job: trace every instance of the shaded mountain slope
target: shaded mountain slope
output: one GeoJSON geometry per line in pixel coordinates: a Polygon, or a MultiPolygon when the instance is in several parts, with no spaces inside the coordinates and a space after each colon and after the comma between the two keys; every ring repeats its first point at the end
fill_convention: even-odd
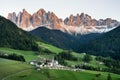
{"type": "Polygon", "coordinates": [[[29,33],[18,28],[15,24],[8,20],[3,17],[0,16],[0,47],[8,47],[16,49],[29,50],[37,50],[37,44],[35,42],[35,37],[34,37],[30,34],[29,33]]]}
{"type": "Polygon", "coordinates": [[[65,33],[59,30],[51,30],[46,28],[42,26],[43,27],[40,27],[30,32],[32,34],[38,37],[44,41],[49,43],[53,45],[63,49],[67,49],[75,51],[79,51],[78,50],[79,45],[85,44],[92,40],[93,40],[101,34],[95,34],[81,35],[76,35],[76,36],[68,34],[69,33],[65,33]]]}
{"type": "Polygon", "coordinates": [[[110,56],[114,58],[115,59],[120,59],[120,26],[111,31],[102,35],[102,36],[92,41],[85,45],[81,46],[80,45],[79,52],[85,52],[89,54],[99,55],[106,56],[110,56]]]}
{"type": "Polygon", "coordinates": [[[78,40],[76,39],[75,38],[75,37],[66,33],[64,33],[58,30],[51,30],[44,27],[40,27],[30,32],[31,33],[36,36],[40,38],[44,41],[54,45],[55,46],[60,47],[58,48],[68,49],[72,49],[75,47],[72,45],[76,45],[77,46],[75,42],[76,41],[78,40]]]}

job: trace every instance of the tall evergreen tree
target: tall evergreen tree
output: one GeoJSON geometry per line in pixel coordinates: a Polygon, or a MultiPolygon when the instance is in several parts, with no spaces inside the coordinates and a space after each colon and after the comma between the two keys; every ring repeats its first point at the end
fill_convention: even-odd
{"type": "Polygon", "coordinates": [[[109,73],[108,72],[107,80],[112,80],[111,74],[109,73]]]}

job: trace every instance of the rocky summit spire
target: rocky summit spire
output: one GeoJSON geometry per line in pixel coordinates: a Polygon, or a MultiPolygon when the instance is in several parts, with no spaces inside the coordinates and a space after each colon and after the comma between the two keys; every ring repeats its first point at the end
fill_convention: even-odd
{"type": "Polygon", "coordinates": [[[31,16],[24,8],[23,11],[21,15],[21,20],[20,24],[21,22],[20,26],[23,28],[25,28],[31,26],[31,20],[30,22],[31,16]]]}

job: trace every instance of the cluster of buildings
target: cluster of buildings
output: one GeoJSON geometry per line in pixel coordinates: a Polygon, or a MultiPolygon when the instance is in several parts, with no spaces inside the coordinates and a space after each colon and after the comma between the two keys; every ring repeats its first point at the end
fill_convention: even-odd
{"type": "Polygon", "coordinates": [[[30,61],[31,66],[32,65],[34,65],[36,70],[39,70],[43,68],[54,69],[61,70],[65,70],[78,71],[84,71],[81,69],[75,69],[65,66],[59,64],[57,60],[54,60],[54,57],[52,60],[48,60],[44,58],[40,60],[36,60],[30,61]]]}
{"type": "Polygon", "coordinates": [[[43,68],[56,69],[61,69],[66,67],[61,65],[60,65],[57,60],[54,60],[54,57],[52,60],[48,60],[45,58],[40,59],[42,60],[36,60],[30,61],[30,64],[35,66],[37,69],[38,70],[42,69],[43,68]]]}

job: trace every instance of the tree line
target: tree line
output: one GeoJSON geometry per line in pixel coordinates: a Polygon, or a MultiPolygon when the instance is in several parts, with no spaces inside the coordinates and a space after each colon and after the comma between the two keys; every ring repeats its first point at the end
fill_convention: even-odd
{"type": "Polygon", "coordinates": [[[14,60],[25,62],[26,61],[24,57],[25,56],[14,54],[16,53],[11,54],[7,54],[0,52],[0,58],[2,58],[14,60]]]}

